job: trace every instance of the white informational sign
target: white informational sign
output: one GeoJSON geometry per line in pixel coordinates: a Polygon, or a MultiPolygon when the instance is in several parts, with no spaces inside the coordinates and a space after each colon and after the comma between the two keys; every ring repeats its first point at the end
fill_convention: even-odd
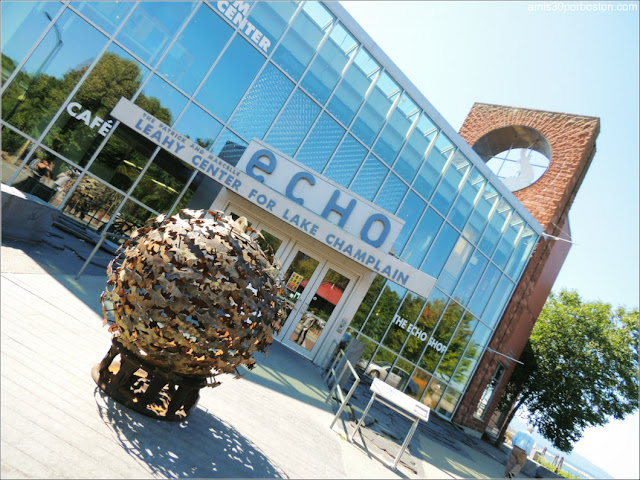
{"type": "MultiPolygon", "coordinates": [[[[372,212],[368,223],[363,226],[362,237],[357,237],[342,229],[327,219],[301,206],[299,202],[270,188],[260,181],[203,149],[195,143],[169,127],[125,98],[121,98],[111,113],[114,118],[199,171],[215,180],[222,185],[283,221],[373,271],[424,297],[428,297],[435,284],[434,278],[373,246],[385,233],[386,221],[372,212]]],[[[293,196],[300,196],[294,185],[293,196]]],[[[389,225],[393,222],[394,217],[390,216],[389,225]]]]}
{"type": "Polygon", "coordinates": [[[377,378],[374,378],[371,387],[370,386],[371,391],[388,401],[425,421],[428,421],[430,410],[427,406],[389,385],[377,378]]]}

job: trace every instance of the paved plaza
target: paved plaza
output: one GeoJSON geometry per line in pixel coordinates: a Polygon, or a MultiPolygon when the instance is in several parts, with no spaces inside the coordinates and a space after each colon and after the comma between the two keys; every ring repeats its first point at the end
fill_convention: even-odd
{"type": "Polygon", "coordinates": [[[112,255],[100,251],[82,277],[74,278],[93,247],[55,228],[38,244],[4,238],[2,248],[1,315],[1,478],[164,478],[175,477],[210,478],[502,478],[505,452],[464,434],[459,428],[432,415],[427,425],[422,422],[396,470],[391,466],[410,422],[382,406],[373,408],[371,418],[376,420],[350,443],[346,439],[370,396],[367,384],[359,386],[352,404],[333,428],[329,428],[337,409],[336,401],[326,401],[328,392],[321,369],[276,342],[266,357],[258,355],[258,366],[241,379],[221,375],[221,387],[202,389],[199,401],[188,420],[181,423],[162,422],[133,412],[101,393],[90,376],[91,368],[108,352],[111,337],[102,321],[99,297],[106,283],[105,267],[112,255]]]}

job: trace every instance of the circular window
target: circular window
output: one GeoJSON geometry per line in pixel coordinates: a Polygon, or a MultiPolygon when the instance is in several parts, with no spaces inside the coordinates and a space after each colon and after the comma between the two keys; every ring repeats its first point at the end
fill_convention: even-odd
{"type": "Polygon", "coordinates": [[[511,126],[494,130],[480,138],[473,148],[497,177],[512,191],[520,190],[529,186],[538,180],[545,173],[549,166],[551,155],[551,148],[545,137],[538,131],[532,128],[523,126],[511,126]]]}

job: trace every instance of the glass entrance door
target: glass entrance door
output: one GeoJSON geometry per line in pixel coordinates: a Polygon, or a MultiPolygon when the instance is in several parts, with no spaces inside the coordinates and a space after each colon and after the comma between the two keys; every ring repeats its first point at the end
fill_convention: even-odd
{"type": "Polygon", "coordinates": [[[282,299],[285,304],[287,318],[280,334],[279,339],[288,346],[311,358],[317,351],[322,342],[322,336],[327,325],[333,324],[335,320],[334,316],[348,295],[352,283],[352,277],[339,272],[325,261],[321,261],[299,249],[294,249],[289,258],[291,259],[284,275],[285,286],[282,299]]]}

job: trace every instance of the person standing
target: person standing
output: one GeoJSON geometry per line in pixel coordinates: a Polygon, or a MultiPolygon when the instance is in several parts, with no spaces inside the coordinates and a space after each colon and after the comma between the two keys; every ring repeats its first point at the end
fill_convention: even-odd
{"type": "Polygon", "coordinates": [[[304,316],[302,320],[302,327],[297,339],[296,338],[296,343],[302,345],[306,337],[308,332],[312,327],[315,323],[316,319],[312,311],[308,311],[304,316]]]}
{"type": "Polygon", "coordinates": [[[523,431],[518,432],[514,437],[512,443],[513,447],[505,468],[504,476],[507,478],[512,478],[516,476],[524,466],[528,456],[535,445],[535,441],[531,435],[533,427],[529,426],[527,432],[523,431]]]}

